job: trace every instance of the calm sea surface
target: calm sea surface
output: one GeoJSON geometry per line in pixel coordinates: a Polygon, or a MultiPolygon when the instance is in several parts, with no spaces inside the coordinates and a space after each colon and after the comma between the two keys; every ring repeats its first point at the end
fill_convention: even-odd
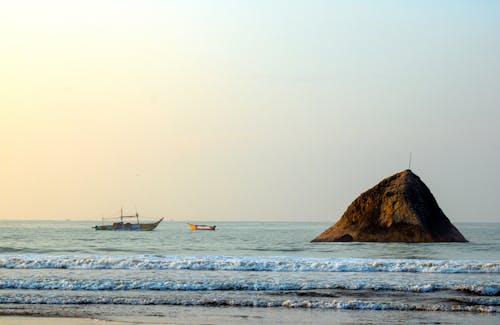
{"type": "Polygon", "coordinates": [[[185,222],[162,222],[154,232],[126,232],[96,231],[90,228],[96,223],[84,222],[26,222],[0,221],[0,313],[8,314],[19,307],[27,313],[50,309],[56,315],[69,306],[86,306],[80,312],[97,318],[115,308],[122,314],[131,313],[139,306],[176,306],[229,307],[282,310],[302,309],[319,313],[327,310],[396,311],[402,314],[420,311],[430,314],[449,315],[450,319],[459,315],[489,315],[489,322],[500,310],[500,224],[455,224],[470,243],[405,244],[401,243],[309,243],[313,238],[328,227],[331,223],[275,223],[219,222],[216,231],[191,231],[185,222]]]}

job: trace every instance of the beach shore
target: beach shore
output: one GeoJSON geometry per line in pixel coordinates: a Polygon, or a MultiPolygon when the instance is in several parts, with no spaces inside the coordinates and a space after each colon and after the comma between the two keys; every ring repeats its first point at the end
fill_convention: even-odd
{"type": "Polygon", "coordinates": [[[56,317],[46,317],[24,316],[0,316],[0,323],[3,325],[31,325],[35,324],[42,325],[63,325],[67,324],[78,325],[101,325],[113,323],[116,323],[103,320],[84,318],[78,318],[56,317]]]}
{"type": "Polygon", "coordinates": [[[340,324],[357,324],[390,323],[395,324],[406,323],[413,324],[436,323],[471,324],[475,323],[486,324],[497,324],[498,319],[496,313],[434,312],[401,311],[367,310],[304,310],[280,308],[244,308],[222,307],[172,306],[109,306],[81,305],[65,306],[43,305],[1,305],[0,310],[0,324],[5,325],[34,325],[61,325],[65,324],[80,325],[137,324],[191,324],[195,325],[208,324],[340,324]]]}

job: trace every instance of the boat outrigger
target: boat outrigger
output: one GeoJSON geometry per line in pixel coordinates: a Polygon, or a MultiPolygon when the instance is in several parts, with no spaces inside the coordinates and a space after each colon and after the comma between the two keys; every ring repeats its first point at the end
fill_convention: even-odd
{"type": "Polygon", "coordinates": [[[216,229],[216,226],[214,225],[200,225],[192,224],[188,223],[189,227],[193,230],[212,230],[212,231],[216,229]]]}
{"type": "Polygon", "coordinates": [[[164,218],[163,217],[157,221],[153,223],[139,223],[139,215],[136,211],[136,215],[128,216],[123,215],[123,210],[120,217],[110,219],[115,219],[120,218],[120,222],[114,222],[110,225],[97,225],[91,228],[97,230],[101,230],[124,231],[151,231],[155,229],[158,225],[164,218]],[[126,222],[122,221],[126,218],[135,218],[137,222],[136,223],[126,222]]]}

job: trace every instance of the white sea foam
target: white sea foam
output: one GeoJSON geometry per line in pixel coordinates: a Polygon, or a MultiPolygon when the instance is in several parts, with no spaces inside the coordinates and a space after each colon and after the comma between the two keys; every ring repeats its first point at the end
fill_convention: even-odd
{"type": "Polygon", "coordinates": [[[437,273],[500,273],[500,262],[478,261],[444,260],[396,259],[328,258],[274,257],[236,257],[214,256],[197,257],[175,256],[154,257],[150,256],[127,256],[119,257],[97,256],[58,256],[30,255],[22,256],[0,255],[0,268],[15,269],[146,269],[177,270],[181,269],[194,270],[254,271],[291,272],[394,272],[437,273]]]}
{"type": "Polygon", "coordinates": [[[403,284],[396,280],[395,281],[379,279],[370,281],[351,279],[344,280],[340,279],[333,280],[328,277],[310,278],[297,277],[284,279],[272,277],[268,278],[262,277],[249,279],[238,277],[195,278],[188,277],[181,279],[172,279],[168,277],[120,279],[116,278],[105,278],[51,277],[4,277],[0,279],[0,289],[35,290],[61,290],[82,291],[97,290],[116,291],[133,290],[156,291],[223,291],[227,290],[238,291],[279,291],[320,290],[327,289],[356,291],[360,290],[387,291],[394,291],[424,293],[447,290],[468,293],[485,296],[500,296],[500,285],[494,282],[488,283],[484,281],[480,283],[464,280],[451,280],[430,282],[424,279],[419,282],[407,283],[403,284]]]}
{"type": "Polygon", "coordinates": [[[263,298],[255,299],[183,299],[151,297],[90,297],[55,295],[17,295],[5,294],[0,296],[0,304],[41,304],[62,305],[81,304],[114,305],[171,305],[194,306],[219,306],[242,307],[275,307],[301,309],[365,310],[388,310],[411,311],[453,311],[482,312],[493,313],[498,312],[497,307],[490,305],[436,304],[427,305],[427,304],[403,303],[381,302],[361,300],[344,300],[336,299],[327,301],[303,300],[271,300],[263,298]]]}

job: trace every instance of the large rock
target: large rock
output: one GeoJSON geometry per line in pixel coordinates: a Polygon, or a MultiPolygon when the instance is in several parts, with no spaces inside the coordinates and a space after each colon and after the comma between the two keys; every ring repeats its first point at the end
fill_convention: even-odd
{"type": "Polygon", "coordinates": [[[362,194],[355,200],[351,204],[338,222],[318,236],[311,242],[335,242],[356,241],[379,242],[468,242],[463,236],[452,224],[439,207],[434,197],[427,186],[410,170],[406,170],[383,180],[378,184],[362,194]]]}

